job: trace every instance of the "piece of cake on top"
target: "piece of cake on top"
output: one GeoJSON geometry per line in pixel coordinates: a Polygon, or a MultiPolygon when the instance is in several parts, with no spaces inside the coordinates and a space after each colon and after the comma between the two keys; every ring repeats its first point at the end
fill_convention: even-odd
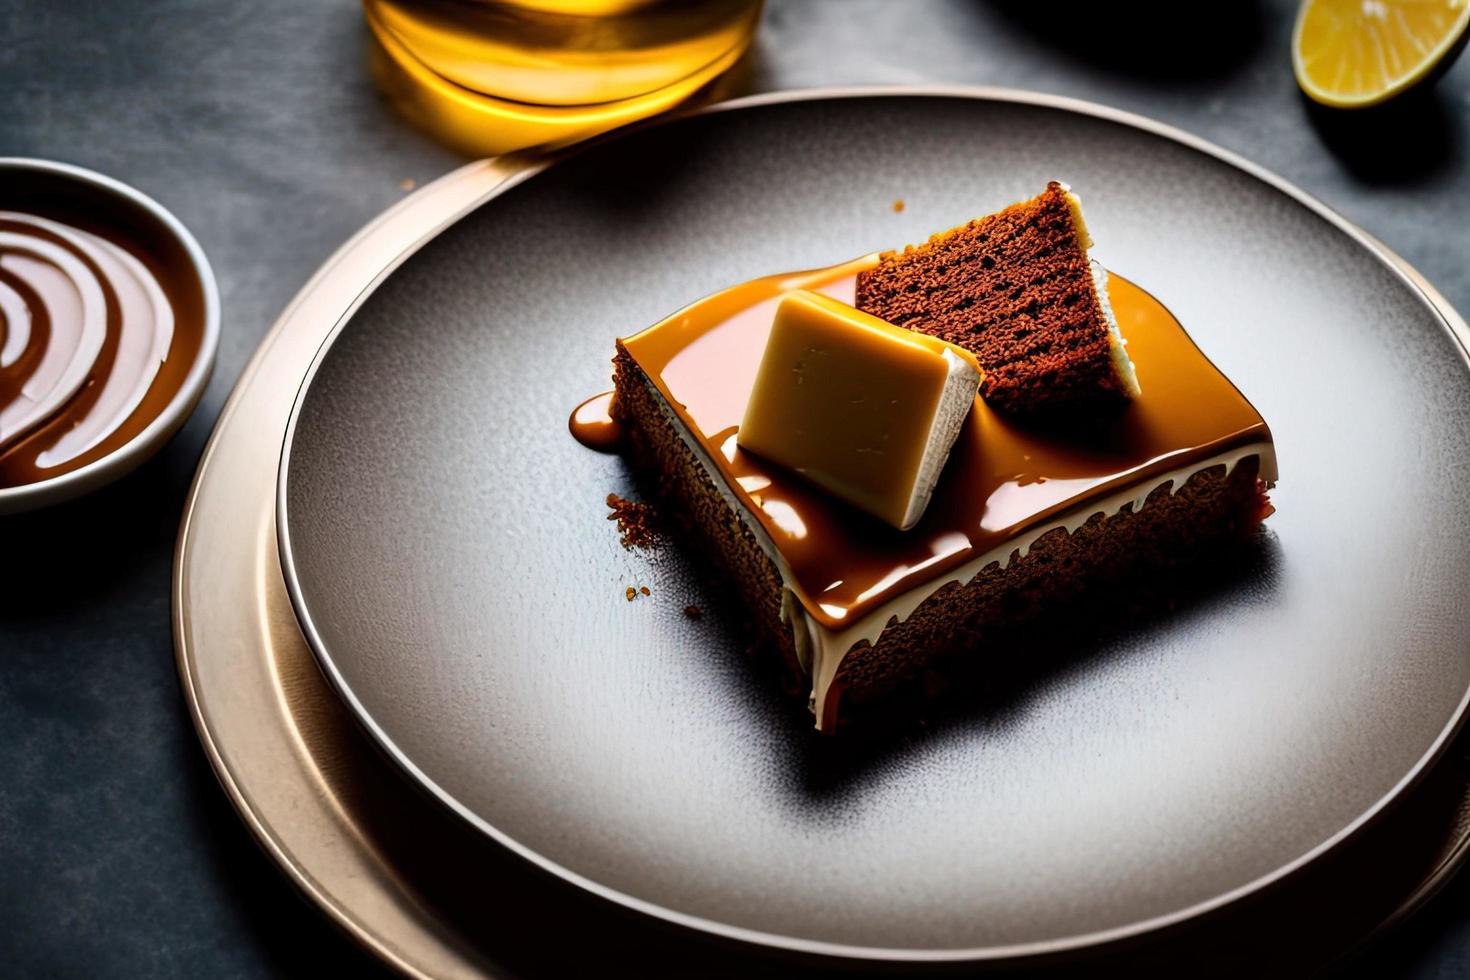
{"type": "Polygon", "coordinates": [[[949,342],[973,352],[985,374],[980,394],[996,409],[1015,414],[1047,413],[1088,401],[1122,400],[1140,393],[1137,379],[1107,298],[1107,272],[1086,254],[1092,244],[1077,198],[1065,184],[1053,180],[1039,196],[933,236],[924,244],[882,254],[876,267],[857,276],[856,307],[887,321],[949,342]]]}
{"type": "Polygon", "coordinates": [[[1119,275],[1105,281],[1084,255],[1090,240],[1065,186],[1052,183],[1044,194],[906,251],[753,280],[700,300],[615,345],[613,415],[624,427],[633,464],[659,487],[662,501],[732,592],[808,698],[817,729],[832,733],[899,688],[946,670],[949,658],[1011,656],[1016,638],[1047,617],[1072,615],[1079,597],[1131,601],[1144,576],[1170,583],[1188,564],[1215,560],[1219,549],[1250,536],[1271,509],[1265,493],[1278,477],[1274,444],[1266,422],[1157,299],[1119,275]],[[856,304],[967,350],[991,370],[990,398],[974,400],[921,519],[909,527],[910,508],[867,508],[849,492],[846,502],[809,471],[834,452],[847,458],[846,485],[862,482],[865,463],[884,468],[885,499],[907,505],[926,495],[911,463],[865,450],[897,439],[912,457],[939,429],[931,420],[937,371],[923,372],[926,382],[894,395],[896,350],[823,375],[824,388],[807,369],[833,345],[810,330],[784,338],[775,321],[801,289],[827,296],[826,312],[848,321],[856,304]],[[773,343],[789,403],[756,397],[773,343]],[[1042,410],[1094,424],[1056,429],[1016,423],[1004,413],[1042,410]],[[1146,385],[1137,389],[1105,296],[1125,323],[1146,385]],[[774,452],[749,417],[751,412],[777,427],[774,452]],[[903,436],[881,413],[885,404],[913,423],[903,436]],[[878,414],[852,410],[877,397],[878,414]],[[1128,411],[1097,410],[1110,399],[1128,411]]]}

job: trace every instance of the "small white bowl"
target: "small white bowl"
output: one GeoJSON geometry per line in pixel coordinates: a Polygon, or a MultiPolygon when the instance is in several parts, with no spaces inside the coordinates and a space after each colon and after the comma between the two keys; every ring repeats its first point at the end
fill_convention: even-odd
{"type": "Polygon", "coordinates": [[[0,488],[0,515],[32,510],[81,496],[125,475],[157,452],[188,418],[203,393],[215,361],[220,333],[220,302],[216,280],[201,247],[174,215],[143,193],[110,177],[77,166],[36,159],[0,157],[0,208],[24,209],[22,202],[31,196],[63,201],[82,211],[89,202],[105,202],[106,208],[127,213],[130,219],[148,227],[171,250],[176,249],[180,268],[187,268],[196,279],[202,297],[203,329],[199,350],[178,391],[158,416],[128,442],[103,457],[59,476],[24,485],[0,488]]]}

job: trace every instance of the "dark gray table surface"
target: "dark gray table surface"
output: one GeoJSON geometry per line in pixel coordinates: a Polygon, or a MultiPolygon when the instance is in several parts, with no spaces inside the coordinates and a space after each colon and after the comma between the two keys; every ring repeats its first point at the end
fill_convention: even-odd
{"type": "MultiPolygon", "coordinates": [[[[170,563],[182,501],[204,442],[233,382],[276,315],[317,266],[353,231],[402,196],[405,177],[422,184],[464,161],[404,124],[377,96],[364,70],[364,27],[352,0],[0,0],[0,154],[45,157],[86,165],[131,182],[172,209],[195,232],[215,267],[223,296],[224,330],[216,373],[193,420],[156,459],[114,487],[70,506],[0,522],[0,972],[7,976],[242,976],[375,975],[381,970],[305,904],[255,846],[218,789],[194,736],[176,680],[169,616],[170,563]]],[[[1209,4],[1210,24],[1178,24],[1184,4],[1096,5],[1059,30],[1056,5],[958,0],[771,0],[754,53],[740,69],[743,86],[757,91],[841,84],[947,82],[1004,85],[1082,97],[1151,116],[1208,138],[1281,174],[1362,225],[1416,265],[1463,312],[1470,303],[1470,62],[1411,105],[1365,118],[1313,111],[1296,91],[1288,59],[1292,2],[1209,4]]],[[[1422,978],[1470,975],[1470,879],[1460,878],[1426,910],[1345,968],[1351,974],[1422,978]]]]}

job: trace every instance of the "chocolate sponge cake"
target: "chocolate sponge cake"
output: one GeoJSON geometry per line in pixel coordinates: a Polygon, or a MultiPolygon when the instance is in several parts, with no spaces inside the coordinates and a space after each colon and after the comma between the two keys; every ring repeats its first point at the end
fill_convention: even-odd
{"type": "MultiPolygon", "coordinates": [[[[977,397],[924,514],[912,528],[901,531],[849,506],[789,469],[742,450],[736,438],[780,300],[794,289],[809,289],[853,304],[861,277],[883,266],[876,254],[830,268],[751,281],[706,298],[616,345],[614,415],[624,427],[634,464],[657,482],[664,506],[687,526],[691,543],[732,586],[752,619],[806,690],[818,730],[834,732],[853,704],[874,701],[943,655],[984,656],[988,638],[1053,609],[1072,596],[1207,554],[1213,542],[1250,532],[1270,510],[1263,494],[1277,476],[1271,433],[1260,415],[1202,353],[1161,303],[1122,276],[1108,278],[1107,295],[1147,384],[1115,412],[1089,413],[1081,430],[1046,428],[977,397]]],[[[1015,397],[1044,383],[1045,367],[1010,375],[1015,397]]]]}
{"type": "Polygon", "coordinates": [[[925,244],[881,254],[876,266],[858,275],[855,305],[864,312],[971,350],[985,372],[982,394],[995,408],[1014,413],[1056,411],[1081,401],[1118,400],[1138,394],[1138,383],[1107,297],[1106,272],[1086,254],[1092,243],[1076,197],[1062,184],[1053,180],[1039,196],[929,238],[925,244]]]}

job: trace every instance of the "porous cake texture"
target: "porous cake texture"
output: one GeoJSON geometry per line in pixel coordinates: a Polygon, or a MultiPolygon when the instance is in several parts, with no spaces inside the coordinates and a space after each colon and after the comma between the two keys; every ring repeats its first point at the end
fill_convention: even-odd
{"type": "MultiPolygon", "coordinates": [[[[859,642],[843,658],[820,715],[825,732],[837,730],[843,705],[872,702],[944,656],[983,648],[987,633],[1015,628],[1086,590],[1122,585],[1143,569],[1166,569],[1195,558],[1220,538],[1243,535],[1258,525],[1268,508],[1258,473],[1259,458],[1249,456],[1229,471],[1221,464],[1196,471],[1176,490],[1168,483],[1153,490],[1140,510],[1127,505],[1113,514],[1096,514],[1072,532],[1061,526],[1038,538],[1024,555],[1013,555],[1007,564],[991,563],[970,580],[941,587],[904,620],[888,624],[875,643],[859,642]]],[[[661,500],[703,545],[692,550],[737,591],[757,630],[783,658],[795,684],[806,684],[791,627],[782,618],[784,583],[777,566],[681,432],[678,422],[642,369],[621,346],[615,359],[616,413],[626,427],[634,464],[657,479],[661,500]]]]}
{"type": "Polygon", "coordinates": [[[856,297],[857,308],[893,323],[939,338],[972,351],[985,373],[981,394],[996,409],[1014,414],[1047,413],[1082,402],[1118,401],[1138,393],[1138,383],[1107,300],[1105,271],[1087,257],[1091,242],[1077,199],[1064,184],[1052,181],[1041,195],[932,237],[926,243],[882,254],[876,267],[858,274],[856,297]]]}

